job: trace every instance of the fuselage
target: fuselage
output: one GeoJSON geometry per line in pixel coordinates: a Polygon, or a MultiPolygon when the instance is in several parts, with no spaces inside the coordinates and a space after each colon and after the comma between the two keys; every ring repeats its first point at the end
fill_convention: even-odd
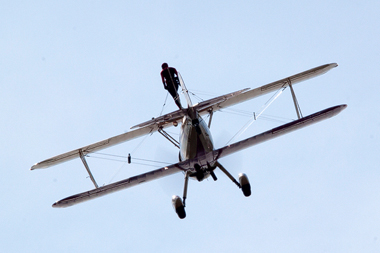
{"type": "Polygon", "coordinates": [[[211,167],[215,167],[213,159],[211,159],[208,162],[205,155],[210,154],[214,150],[214,146],[213,141],[210,130],[205,122],[202,117],[196,113],[190,113],[183,117],[181,128],[180,141],[180,160],[183,161],[191,159],[198,157],[203,157],[203,159],[199,160],[198,167],[196,163],[195,166],[194,171],[198,169],[198,173],[203,173],[204,177],[201,178],[204,179],[210,175],[209,170],[211,167]]]}

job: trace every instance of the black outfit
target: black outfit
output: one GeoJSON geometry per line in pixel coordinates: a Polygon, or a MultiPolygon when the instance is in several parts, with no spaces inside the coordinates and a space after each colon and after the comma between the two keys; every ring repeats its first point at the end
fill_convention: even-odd
{"type": "Polygon", "coordinates": [[[163,69],[161,72],[161,76],[164,87],[168,91],[175,101],[175,102],[180,109],[182,109],[182,107],[180,101],[179,96],[177,92],[178,88],[180,84],[179,82],[178,73],[176,69],[171,67],[170,67],[163,69]]]}

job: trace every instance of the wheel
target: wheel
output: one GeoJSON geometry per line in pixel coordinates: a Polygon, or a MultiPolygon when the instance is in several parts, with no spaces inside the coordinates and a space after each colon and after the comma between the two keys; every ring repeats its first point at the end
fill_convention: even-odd
{"type": "Polygon", "coordinates": [[[251,195],[251,188],[247,175],[243,173],[240,173],[239,176],[239,180],[241,188],[245,197],[247,197],[251,195]]]}
{"type": "Polygon", "coordinates": [[[176,208],[176,212],[178,216],[180,219],[184,219],[186,216],[185,207],[183,206],[179,206],[181,207],[176,208]]]}
{"type": "Polygon", "coordinates": [[[245,197],[249,197],[251,194],[251,189],[250,184],[245,184],[247,185],[243,185],[242,188],[243,193],[245,197]]]}
{"type": "Polygon", "coordinates": [[[172,199],[172,204],[177,214],[180,219],[184,219],[186,216],[185,208],[181,199],[179,196],[173,196],[172,199]]]}

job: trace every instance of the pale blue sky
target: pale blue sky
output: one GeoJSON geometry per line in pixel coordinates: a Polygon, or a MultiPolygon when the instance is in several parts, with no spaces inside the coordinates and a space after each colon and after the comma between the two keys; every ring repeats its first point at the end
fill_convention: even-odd
{"type": "MultiPolygon", "coordinates": [[[[2,3],[0,10],[0,117],[1,202],[0,217],[1,232],[0,243],[3,252],[232,252],[380,252],[380,176],[378,159],[380,122],[378,105],[379,89],[378,73],[380,66],[379,1],[323,1],[111,1],[59,1],[10,1],[2,3]],[[125,132],[132,126],[159,115],[166,96],[159,75],[161,64],[164,60],[181,72],[188,88],[206,99],[210,97],[203,94],[220,95],[248,87],[253,88],[326,63],[337,62],[339,67],[322,76],[297,85],[295,89],[303,114],[307,115],[331,106],[347,103],[349,107],[336,117],[225,158],[220,162],[235,175],[243,171],[250,177],[253,194],[248,199],[221,173],[217,170],[218,181],[190,182],[187,203],[187,218],[179,221],[171,205],[171,195],[182,195],[183,175],[176,175],[65,209],[52,209],[51,204],[56,200],[93,188],[80,161],[76,160],[44,170],[29,171],[30,165],[47,158],[125,132]]],[[[132,152],[133,157],[176,162],[179,151],[158,134],[107,150],[117,155],[132,152]]],[[[113,175],[118,180],[153,168],[88,158],[89,163],[99,184],[109,183],[113,175]]],[[[249,118],[226,113],[216,113],[211,128],[216,145],[222,147],[249,118]]],[[[265,113],[290,120],[296,118],[289,89],[265,113]]],[[[282,123],[260,120],[251,126],[241,138],[251,136],[282,123]]],[[[234,107],[256,112],[269,98],[265,97],[234,107]]],[[[170,98],[164,112],[177,109],[170,98]]],[[[178,134],[179,128],[171,128],[169,133],[178,134]]]]}

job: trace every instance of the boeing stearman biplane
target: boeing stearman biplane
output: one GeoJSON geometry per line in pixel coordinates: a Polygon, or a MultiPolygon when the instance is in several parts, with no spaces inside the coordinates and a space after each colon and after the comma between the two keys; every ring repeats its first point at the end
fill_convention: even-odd
{"type": "Polygon", "coordinates": [[[55,202],[52,207],[66,207],[76,204],[146,182],[179,172],[184,172],[184,186],[182,199],[178,196],[172,196],[172,204],[178,216],[182,219],[186,217],[185,206],[189,178],[201,181],[210,176],[217,181],[214,171],[217,167],[240,188],[246,197],[251,196],[251,188],[247,175],[240,173],[237,180],[219,163],[219,159],[252,146],[321,121],[334,116],[341,112],[348,105],[338,105],[304,117],[302,116],[293,88],[294,84],[317,76],[325,73],[338,65],[335,63],[320,66],[260,87],[253,89],[244,89],[198,103],[192,104],[184,83],[180,76],[180,83],[188,105],[187,109],[183,109],[172,112],[132,127],[133,130],[105,140],[47,159],[32,166],[30,170],[45,168],[77,158],[81,159],[96,189],[74,195],[55,202]],[[160,132],[180,149],[179,162],[171,165],[100,187],[97,184],[86,161],[86,155],[156,131],[160,132]],[[265,132],[223,147],[215,149],[209,128],[214,112],[268,93],[283,90],[288,87],[290,88],[298,118],[298,119],[265,132]],[[182,123],[179,143],[163,129],[177,125],[182,123]],[[200,116],[210,115],[208,123],[200,116]]]}

